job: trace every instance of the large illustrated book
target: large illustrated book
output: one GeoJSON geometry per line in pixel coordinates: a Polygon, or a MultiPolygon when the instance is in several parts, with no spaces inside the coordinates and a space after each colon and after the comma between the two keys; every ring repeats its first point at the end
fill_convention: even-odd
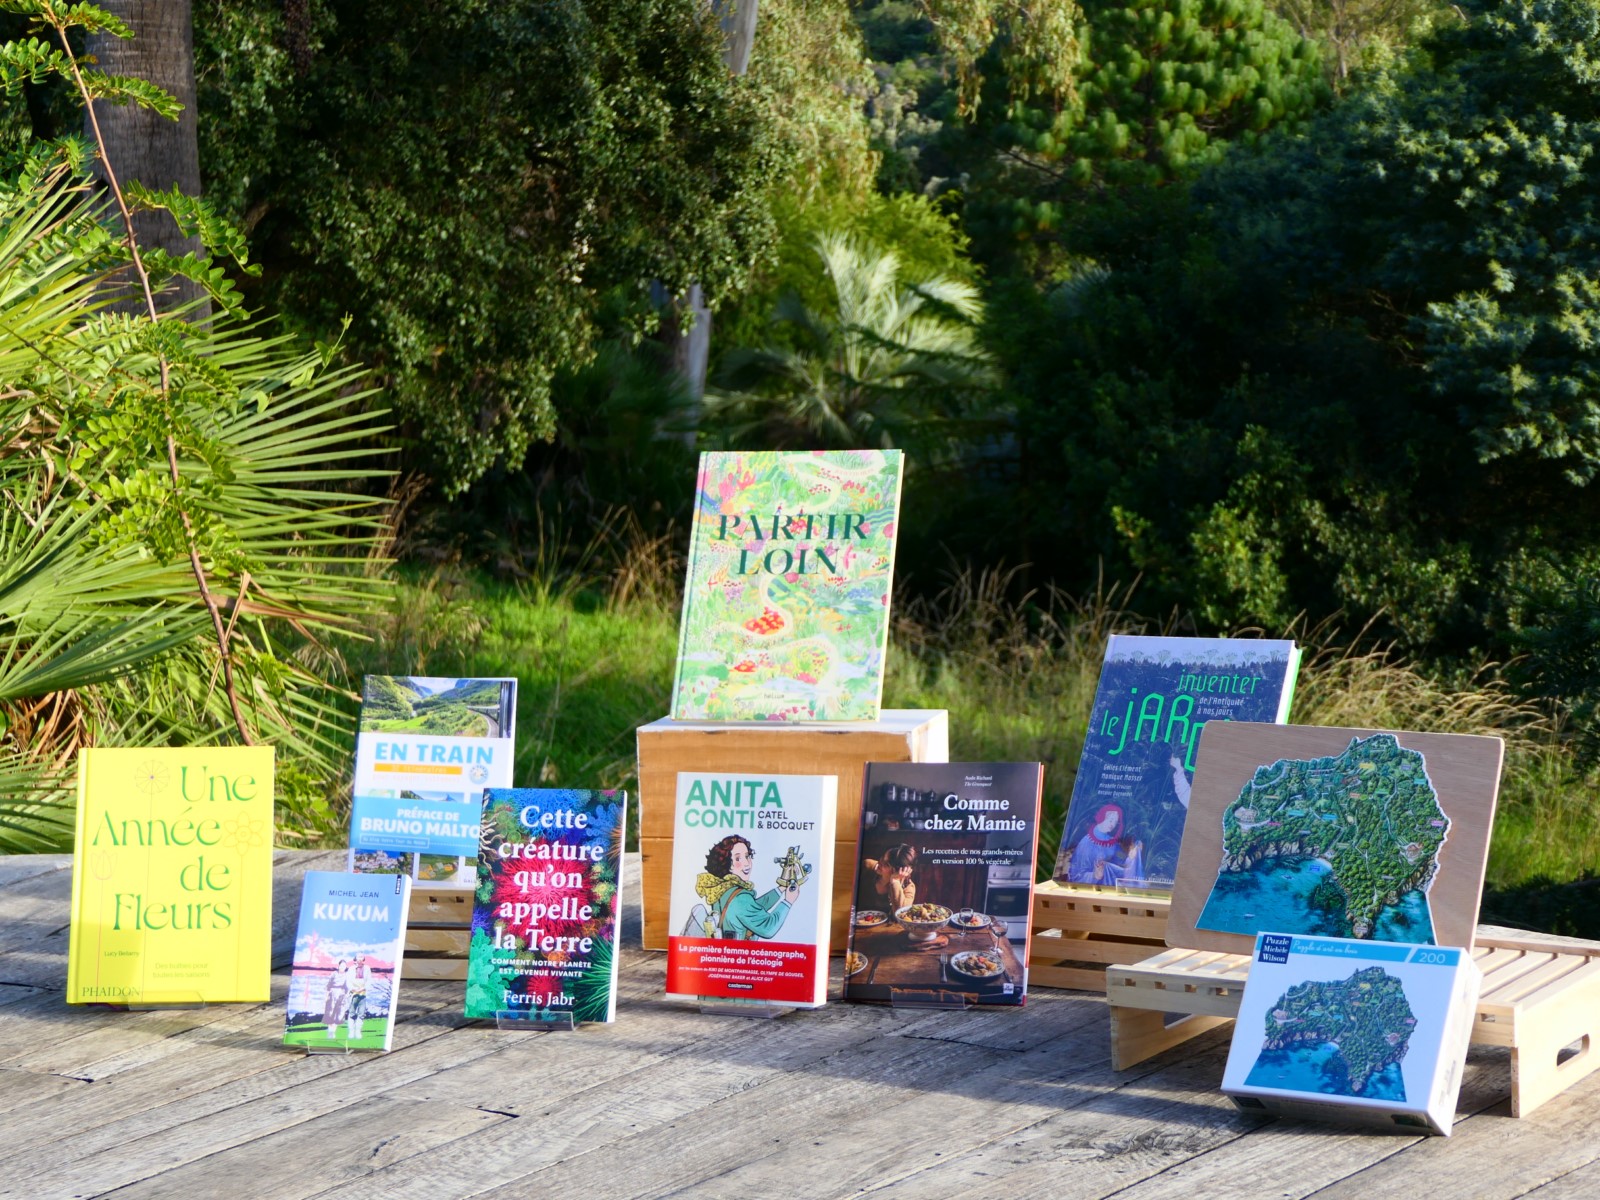
{"type": "Polygon", "coordinates": [[[678,774],[673,842],[666,992],[681,999],[766,1001],[801,1007],[821,1006],[826,1001],[836,829],[837,780],[835,776],[741,775],[682,772],[678,774]]]}
{"type": "Polygon", "coordinates": [[[868,763],[863,788],[863,807],[843,993],[847,1001],[961,1006],[1024,1003],[1043,770],[1041,763],[868,763]]]}
{"type": "Polygon", "coordinates": [[[1062,884],[1115,888],[1169,889],[1173,886],[1191,792],[1201,730],[1211,721],[1285,722],[1301,655],[1293,641],[1114,635],[1109,638],[1053,875],[1062,884]]]}
{"type": "Polygon", "coordinates": [[[486,791],[482,816],[471,934],[465,1012],[472,1018],[520,1017],[558,1020],[569,1014],[576,1023],[611,1021],[615,1015],[622,857],[627,796],[620,791],[497,788],[486,791]]]}
{"type": "Polygon", "coordinates": [[[1173,892],[1166,937],[1171,946],[1249,954],[1258,932],[1472,947],[1503,758],[1503,741],[1497,737],[1324,727],[1213,723],[1202,738],[1177,887],[1173,892]]]}
{"type": "Polygon", "coordinates": [[[376,876],[345,872],[312,871],[305,874],[287,1002],[285,1044],[313,1049],[387,1050],[391,1049],[412,880],[404,875],[376,876]]]}
{"type": "Polygon", "coordinates": [[[1235,1027],[1222,1089],[1244,1110],[1364,1124],[1398,1131],[1450,1134],[1481,981],[1480,972],[1465,949],[1268,933],[1258,936],[1235,1027]]]}
{"type": "Polygon", "coordinates": [[[67,1003],[154,1004],[267,1000],[270,986],[274,757],[271,747],[135,748],[86,748],[79,753],[67,990],[67,1003]]]}
{"type": "Polygon", "coordinates": [[[707,452],[700,460],[671,714],[676,720],[751,721],[866,721],[879,715],[902,473],[901,452],[889,451],[707,452]]]}
{"type": "Polygon", "coordinates": [[[517,681],[513,679],[366,675],[357,736],[349,863],[350,871],[410,875],[423,885],[471,887],[476,879],[477,836],[484,788],[512,786],[517,681]]]}

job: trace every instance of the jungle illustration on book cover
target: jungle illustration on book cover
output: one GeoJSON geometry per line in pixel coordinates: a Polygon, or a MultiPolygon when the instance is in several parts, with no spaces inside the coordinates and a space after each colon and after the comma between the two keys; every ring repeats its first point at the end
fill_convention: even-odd
{"type": "Polygon", "coordinates": [[[481,826],[465,1008],[466,1016],[551,1018],[569,1013],[576,1023],[614,1019],[626,795],[620,791],[497,788],[486,791],[481,826]]]}
{"type": "Polygon", "coordinates": [[[880,704],[902,471],[901,452],[891,451],[712,452],[701,455],[671,714],[678,720],[844,721],[876,719],[880,704]]]}

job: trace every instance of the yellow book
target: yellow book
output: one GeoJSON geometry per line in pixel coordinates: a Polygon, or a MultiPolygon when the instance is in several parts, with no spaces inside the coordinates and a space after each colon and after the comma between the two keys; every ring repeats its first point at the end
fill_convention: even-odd
{"type": "Polygon", "coordinates": [[[200,748],[96,748],[80,751],[67,991],[67,1003],[156,1004],[268,1000],[270,982],[273,813],[273,750],[269,747],[204,747],[200,748]]]}

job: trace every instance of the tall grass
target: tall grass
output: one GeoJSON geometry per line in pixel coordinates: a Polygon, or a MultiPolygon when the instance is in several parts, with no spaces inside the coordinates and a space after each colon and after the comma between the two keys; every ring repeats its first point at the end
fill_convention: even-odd
{"type": "MultiPolygon", "coordinates": [[[[635,728],[667,712],[675,653],[679,578],[669,543],[623,538],[622,553],[596,559],[588,571],[502,582],[459,570],[439,569],[403,580],[396,606],[354,666],[366,672],[514,676],[519,678],[517,781],[526,785],[619,786],[636,791],[635,728]]],[[[884,699],[888,707],[948,709],[953,758],[974,760],[1041,760],[1047,765],[1041,860],[1048,864],[1059,841],[1107,638],[1112,633],[1169,633],[1178,621],[1139,615],[1127,588],[1107,587],[1083,599],[1040,593],[1016,600],[1014,575],[995,570],[960,574],[939,596],[898,606],[884,699]]],[[[1600,863],[1600,812],[1548,713],[1517,699],[1491,664],[1466,679],[1441,680],[1377,647],[1323,626],[1288,630],[1306,649],[1291,717],[1295,723],[1493,735],[1505,738],[1507,754],[1488,873],[1491,886],[1504,890],[1544,879],[1572,880],[1600,863]]],[[[337,842],[344,828],[336,822],[327,835],[337,842]]]]}

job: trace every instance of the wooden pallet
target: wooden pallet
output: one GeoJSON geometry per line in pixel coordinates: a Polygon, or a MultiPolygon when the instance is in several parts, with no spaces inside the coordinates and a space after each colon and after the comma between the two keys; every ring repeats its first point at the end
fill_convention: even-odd
{"type": "Polygon", "coordinates": [[[1105,971],[1109,965],[1137,961],[1164,946],[1170,897],[1126,895],[1048,882],[1036,885],[1033,900],[1029,957],[1029,985],[1106,991],[1105,971]]]}
{"type": "MultiPolygon", "coordinates": [[[[1600,943],[1520,938],[1500,932],[1478,935],[1472,954],[1483,976],[1472,1043],[1510,1048],[1512,1116],[1522,1117],[1600,1067],[1600,943]]],[[[1250,956],[1173,948],[1128,966],[1110,966],[1106,972],[1114,1070],[1122,1070],[1235,1018],[1250,964],[1250,956]]]]}
{"type": "Polygon", "coordinates": [[[469,888],[425,888],[413,886],[401,970],[401,979],[436,979],[465,980],[467,976],[467,958],[471,929],[473,890],[469,888]]]}

